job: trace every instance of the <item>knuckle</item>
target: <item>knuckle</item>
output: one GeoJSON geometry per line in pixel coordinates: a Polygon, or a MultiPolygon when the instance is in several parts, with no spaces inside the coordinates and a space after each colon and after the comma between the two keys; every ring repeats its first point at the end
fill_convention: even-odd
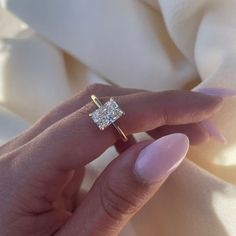
{"type": "Polygon", "coordinates": [[[85,89],[85,92],[88,96],[93,94],[95,93],[99,93],[104,90],[104,88],[108,87],[108,85],[101,84],[95,83],[97,84],[93,84],[89,86],[85,89]]]}
{"type": "Polygon", "coordinates": [[[169,123],[170,118],[169,117],[169,113],[164,107],[161,112],[162,122],[161,120],[162,125],[168,125],[169,123]]]}
{"type": "Polygon", "coordinates": [[[109,180],[107,180],[105,184],[100,189],[100,195],[101,205],[104,211],[109,217],[110,218],[116,221],[121,221],[124,216],[128,216],[132,215],[137,211],[138,207],[138,205],[130,200],[128,196],[128,194],[123,194],[129,191],[119,191],[119,188],[118,188],[111,184],[109,180]]]}

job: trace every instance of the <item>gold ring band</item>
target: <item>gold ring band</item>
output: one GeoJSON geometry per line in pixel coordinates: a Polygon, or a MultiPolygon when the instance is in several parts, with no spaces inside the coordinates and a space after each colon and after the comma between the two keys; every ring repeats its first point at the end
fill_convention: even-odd
{"type": "Polygon", "coordinates": [[[91,95],[91,98],[94,103],[94,104],[99,108],[90,114],[89,115],[93,120],[95,124],[100,128],[98,129],[104,130],[107,126],[112,125],[113,125],[119,134],[122,140],[125,142],[129,139],[128,138],[122,130],[115,122],[117,120],[123,115],[125,114],[120,108],[118,104],[115,102],[113,98],[110,98],[110,100],[104,104],[94,95],[91,95]]]}

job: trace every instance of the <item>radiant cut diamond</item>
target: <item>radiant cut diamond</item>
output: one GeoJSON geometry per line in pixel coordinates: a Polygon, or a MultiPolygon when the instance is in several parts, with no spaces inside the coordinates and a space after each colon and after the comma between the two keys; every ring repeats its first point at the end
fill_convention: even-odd
{"type": "Polygon", "coordinates": [[[99,128],[99,129],[103,130],[108,126],[113,123],[123,115],[124,115],[124,112],[120,109],[118,104],[111,98],[111,99],[100,107],[90,114],[89,115],[93,120],[99,128]]]}

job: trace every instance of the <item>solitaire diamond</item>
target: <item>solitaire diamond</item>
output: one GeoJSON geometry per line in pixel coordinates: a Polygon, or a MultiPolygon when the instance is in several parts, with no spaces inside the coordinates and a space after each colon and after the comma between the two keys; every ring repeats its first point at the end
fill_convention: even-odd
{"type": "Polygon", "coordinates": [[[111,98],[111,99],[100,107],[90,114],[88,115],[93,119],[94,123],[98,126],[100,130],[103,130],[108,126],[112,124],[123,115],[124,115],[124,112],[120,109],[118,104],[111,98]]]}

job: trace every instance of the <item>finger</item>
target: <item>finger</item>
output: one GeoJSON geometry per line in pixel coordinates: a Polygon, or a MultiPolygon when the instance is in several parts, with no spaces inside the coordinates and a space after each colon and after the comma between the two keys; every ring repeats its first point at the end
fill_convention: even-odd
{"type": "Polygon", "coordinates": [[[221,131],[214,125],[209,121],[207,120],[205,120],[199,123],[199,125],[203,128],[205,129],[209,136],[210,137],[216,141],[222,144],[226,144],[227,142],[227,140],[221,131]]]}
{"type": "Polygon", "coordinates": [[[168,125],[162,126],[158,128],[147,132],[152,138],[157,139],[169,134],[178,133],[182,133],[188,136],[191,145],[198,145],[200,144],[208,141],[210,137],[207,131],[203,126],[199,125],[201,123],[193,123],[195,124],[177,125],[168,125]]]}
{"type": "MultiPolygon", "coordinates": [[[[118,120],[117,122],[127,135],[134,133],[150,130],[165,125],[174,125],[192,123],[198,122],[206,119],[221,108],[222,102],[222,98],[208,96],[193,92],[189,92],[171,91],[172,92],[150,93],[144,93],[122,96],[115,98],[127,115],[118,120]]],[[[82,167],[98,156],[120,138],[111,126],[101,132],[87,115],[96,109],[94,103],[89,103],[78,111],[73,113],[44,131],[36,141],[28,144],[33,146],[47,151],[40,160],[46,159],[48,163],[70,169],[74,167],[82,167]],[[67,155],[67,159],[63,158],[67,155]]],[[[102,99],[107,101],[108,99],[102,99]]]]}
{"type": "MultiPolygon", "coordinates": [[[[52,184],[54,188],[50,189],[42,185],[42,189],[37,189],[41,192],[46,190],[48,201],[53,201],[57,195],[61,190],[61,184],[54,182],[59,178],[63,178],[64,182],[68,176],[64,173],[64,178],[62,175],[63,171],[80,168],[84,166],[102,154],[107,148],[115,143],[120,138],[115,131],[110,127],[101,132],[87,115],[96,109],[94,103],[89,103],[78,111],[75,112],[51,126],[30,142],[15,151],[14,156],[15,154],[21,164],[21,168],[29,170],[25,174],[25,182],[34,177],[47,185],[52,184]]],[[[198,122],[206,119],[221,108],[222,102],[221,98],[208,96],[193,92],[189,92],[171,91],[172,92],[150,93],[144,93],[121,96],[115,98],[126,113],[126,115],[117,122],[127,135],[134,133],[148,131],[163,125],[182,124],[198,122]]],[[[108,101],[105,97],[102,101],[108,101]]]]}
{"type": "Polygon", "coordinates": [[[81,168],[83,169],[77,170],[73,178],[63,192],[63,196],[65,200],[66,205],[66,209],[71,212],[73,212],[76,208],[78,204],[78,196],[80,193],[80,189],[85,176],[85,168],[81,168]]]}
{"type": "Polygon", "coordinates": [[[106,236],[113,236],[118,235],[120,231],[133,215],[139,211],[148,200],[150,200],[170,174],[178,167],[183,160],[189,147],[188,138],[182,134],[174,134],[164,137],[150,144],[150,142],[144,142],[133,146],[116,159],[107,167],[98,180],[97,180],[85,199],[65,225],[55,236],[67,235],[68,234],[72,236],[77,235],[83,236],[87,235],[106,236]]]}
{"type": "Polygon", "coordinates": [[[103,96],[119,96],[133,93],[137,93],[144,92],[143,90],[124,88],[100,84],[93,84],[85,89],[85,90],[69,99],[65,102],[56,107],[45,115],[30,128],[12,140],[3,145],[0,150],[0,156],[19,147],[30,141],[54,123],[65,117],[84,106],[86,104],[91,100],[90,95],[95,93],[98,97],[103,96]]]}
{"type": "Polygon", "coordinates": [[[88,190],[84,189],[81,188],[77,196],[77,207],[83,202],[86,197],[88,193],[88,190]]]}
{"type": "Polygon", "coordinates": [[[83,179],[85,175],[85,168],[81,168],[81,169],[74,171],[74,173],[73,175],[66,185],[62,191],[61,195],[54,204],[55,207],[58,208],[66,210],[70,212],[73,212],[77,205],[77,198],[83,179]]]}

